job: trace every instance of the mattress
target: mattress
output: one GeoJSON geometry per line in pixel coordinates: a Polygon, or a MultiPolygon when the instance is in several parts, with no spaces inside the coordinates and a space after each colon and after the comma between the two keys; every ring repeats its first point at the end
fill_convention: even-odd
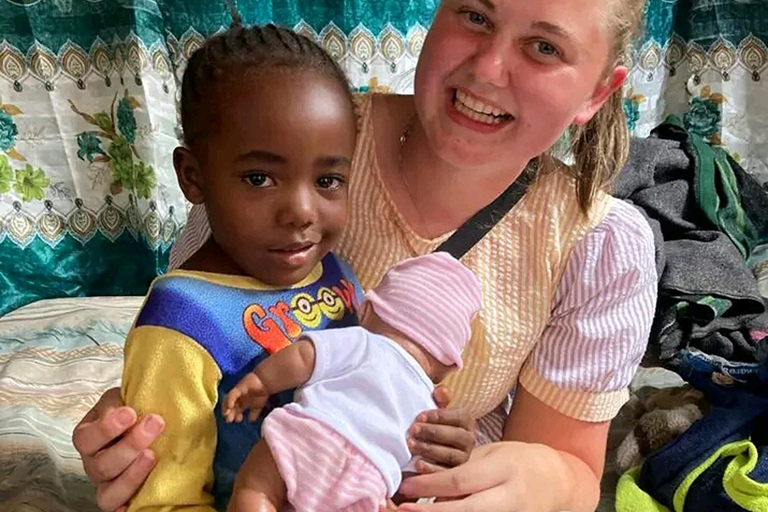
{"type": "Polygon", "coordinates": [[[71,443],[72,429],[105,389],[119,385],[124,338],[141,303],[142,298],[88,298],[84,299],[61,299],[41,301],[16,311],[0,319],[0,509],[4,512],[81,512],[96,511],[93,487],[84,476],[79,458],[71,443]]]}

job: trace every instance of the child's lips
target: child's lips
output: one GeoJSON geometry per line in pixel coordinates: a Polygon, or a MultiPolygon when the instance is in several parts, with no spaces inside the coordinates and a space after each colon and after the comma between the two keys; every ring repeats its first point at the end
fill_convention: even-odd
{"type": "Polygon", "coordinates": [[[301,243],[291,244],[280,248],[272,249],[269,252],[286,265],[290,267],[300,267],[306,265],[311,260],[313,250],[316,246],[316,244],[311,242],[305,242],[301,243]]]}
{"type": "Polygon", "coordinates": [[[277,252],[284,252],[288,253],[293,252],[298,252],[309,248],[315,245],[315,243],[310,241],[305,242],[299,242],[293,243],[288,245],[273,249],[270,251],[277,252]]]}

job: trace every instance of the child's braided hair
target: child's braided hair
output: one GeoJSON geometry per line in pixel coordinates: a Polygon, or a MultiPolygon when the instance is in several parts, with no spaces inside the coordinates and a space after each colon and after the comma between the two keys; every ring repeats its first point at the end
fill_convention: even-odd
{"type": "Polygon", "coordinates": [[[337,80],[349,94],[349,83],[344,73],[334,59],[312,40],[291,30],[270,24],[262,26],[244,26],[233,0],[225,0],[233,21],[229,29],[208,39],[190,58],[182,80],[181,97],[181,121],[185,145],[191,146],[199,135],[202,128],[198,115],[206,97],[217,82],[224,76],[230,76],[248,68],[280,68],[294,70],[311,70],[337,80]]]}

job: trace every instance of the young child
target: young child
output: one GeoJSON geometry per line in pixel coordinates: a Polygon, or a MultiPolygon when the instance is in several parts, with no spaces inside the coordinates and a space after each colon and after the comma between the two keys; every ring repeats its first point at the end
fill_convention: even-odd
{"type": "Polygon", "coordinates": [[[222,404],[226,421],[242,421],[245,408],[250,410],[250,420],[256,419],[272,394],[298,387],[295,401],[271,412],[263,423],[263,438],[249,456],[238,477],[228,512],[283,511],[286,501],[298,512],[374,512],[398,490],[402,473],[412,468],[405,432],[420,412],[435,405],[432,398],[433,388],[453,370],[462,366],[461,354],[470,336],[470,324],[480,307],[480,284],[472,272],[446,253],[435,253],[403,261],[388,271],[380,285],[367,295],[361,326],[305,334],[302,340],[261,362],[230,391],[222,404]]]}
{"type": "MultiPolygon", "coordinates": [[[[356,119],[347,81],[335,62],[312,41],[277,26],[243,27],[237,20],[232,28],[208,40],[190,59],[182,82],[181,109],[184,145],[174,152],[174,164],[182,191],[191,203],[205,205],[213,233],[211,239],[179,270],[156,279],[126,341],[122,392],[125,403],[141,413],[156,412],[166,420],[165,432],[152,447],[158,457],[156,469],[133,501],[130,510],[170,506],[211,505],[215,495],[217,508],[224,508],[236,473],[260,435],[261,421],[247,425],[226,425],[217,402],[258,362],[301,337],[303,331],[357,325],[357,307],[362,294],[350,269],[330,252],[344,229],[347,213],[347,181],[356,138],[356,119]]],[[[292,400],[291,392],[274,397],[267,410],[292,400]]]]}
{"type": "MultiPolygon", "coordinates": [[[[164,432],[151,447],[156,457],[155,469],[130,504],[129,510],[225,509],[238,470],[260,437],[261,419],[249,424],[226,424],[220,413],[220,399],[259,362],[300,338],[307,331],[357,325],[357,311],[362,294],[351,270],[330,251],[344,229],[347,213],[347,182],[356,139],[356,119],[347,81],[333,59],[311,40],[285,29],[272,26],[244,27],[237,16],[231,28],[207,40],[190,58],[182,83],[180,111],[185,145],[174,152],[174,165],[182,191],[191,203],[204,204],[213,233],[209,241],[180,269],[155,280],[125,344],[122,399],[139,414],[156,413],[166,420],[164,432]]],[[[264,412],[292,401],[291,390],[272,397],[264,412]]]]}

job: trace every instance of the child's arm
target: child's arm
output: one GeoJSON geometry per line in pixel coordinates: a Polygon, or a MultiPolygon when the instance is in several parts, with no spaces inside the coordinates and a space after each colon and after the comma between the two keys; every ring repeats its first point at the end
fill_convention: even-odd
{"type": "Polygon", "coordinates": [[[222,404],[223,415],[227,422],[242,421],[244,410],[249,409],[249,421],[255,421],[271,395],[303,385],[311,378],[315,367],[316,351],[313,342],[307,339],[303,339],[279,351],[262,362],[250,373],[243,378],[227,395],[222,404]]]}
{"type": "Polygon", "coordinates": [[[176,509],[199,512],[214,512],[212,496],[210,492],[213,482],[213,462],[216,444],[216,427],[214,410],[217,399],[217,386],[221,376],[220,370],[207,351],[189,338],[173,330],[152,326],[142,326],[131,330],[125,345],[125,360],[121,393],[126,405],[133,407],[138,414],[157,413],[165,419],[165,429],[152,446],[157,458],[156,466],[130,504],[128,511],[170,511],[176,509]]]}

